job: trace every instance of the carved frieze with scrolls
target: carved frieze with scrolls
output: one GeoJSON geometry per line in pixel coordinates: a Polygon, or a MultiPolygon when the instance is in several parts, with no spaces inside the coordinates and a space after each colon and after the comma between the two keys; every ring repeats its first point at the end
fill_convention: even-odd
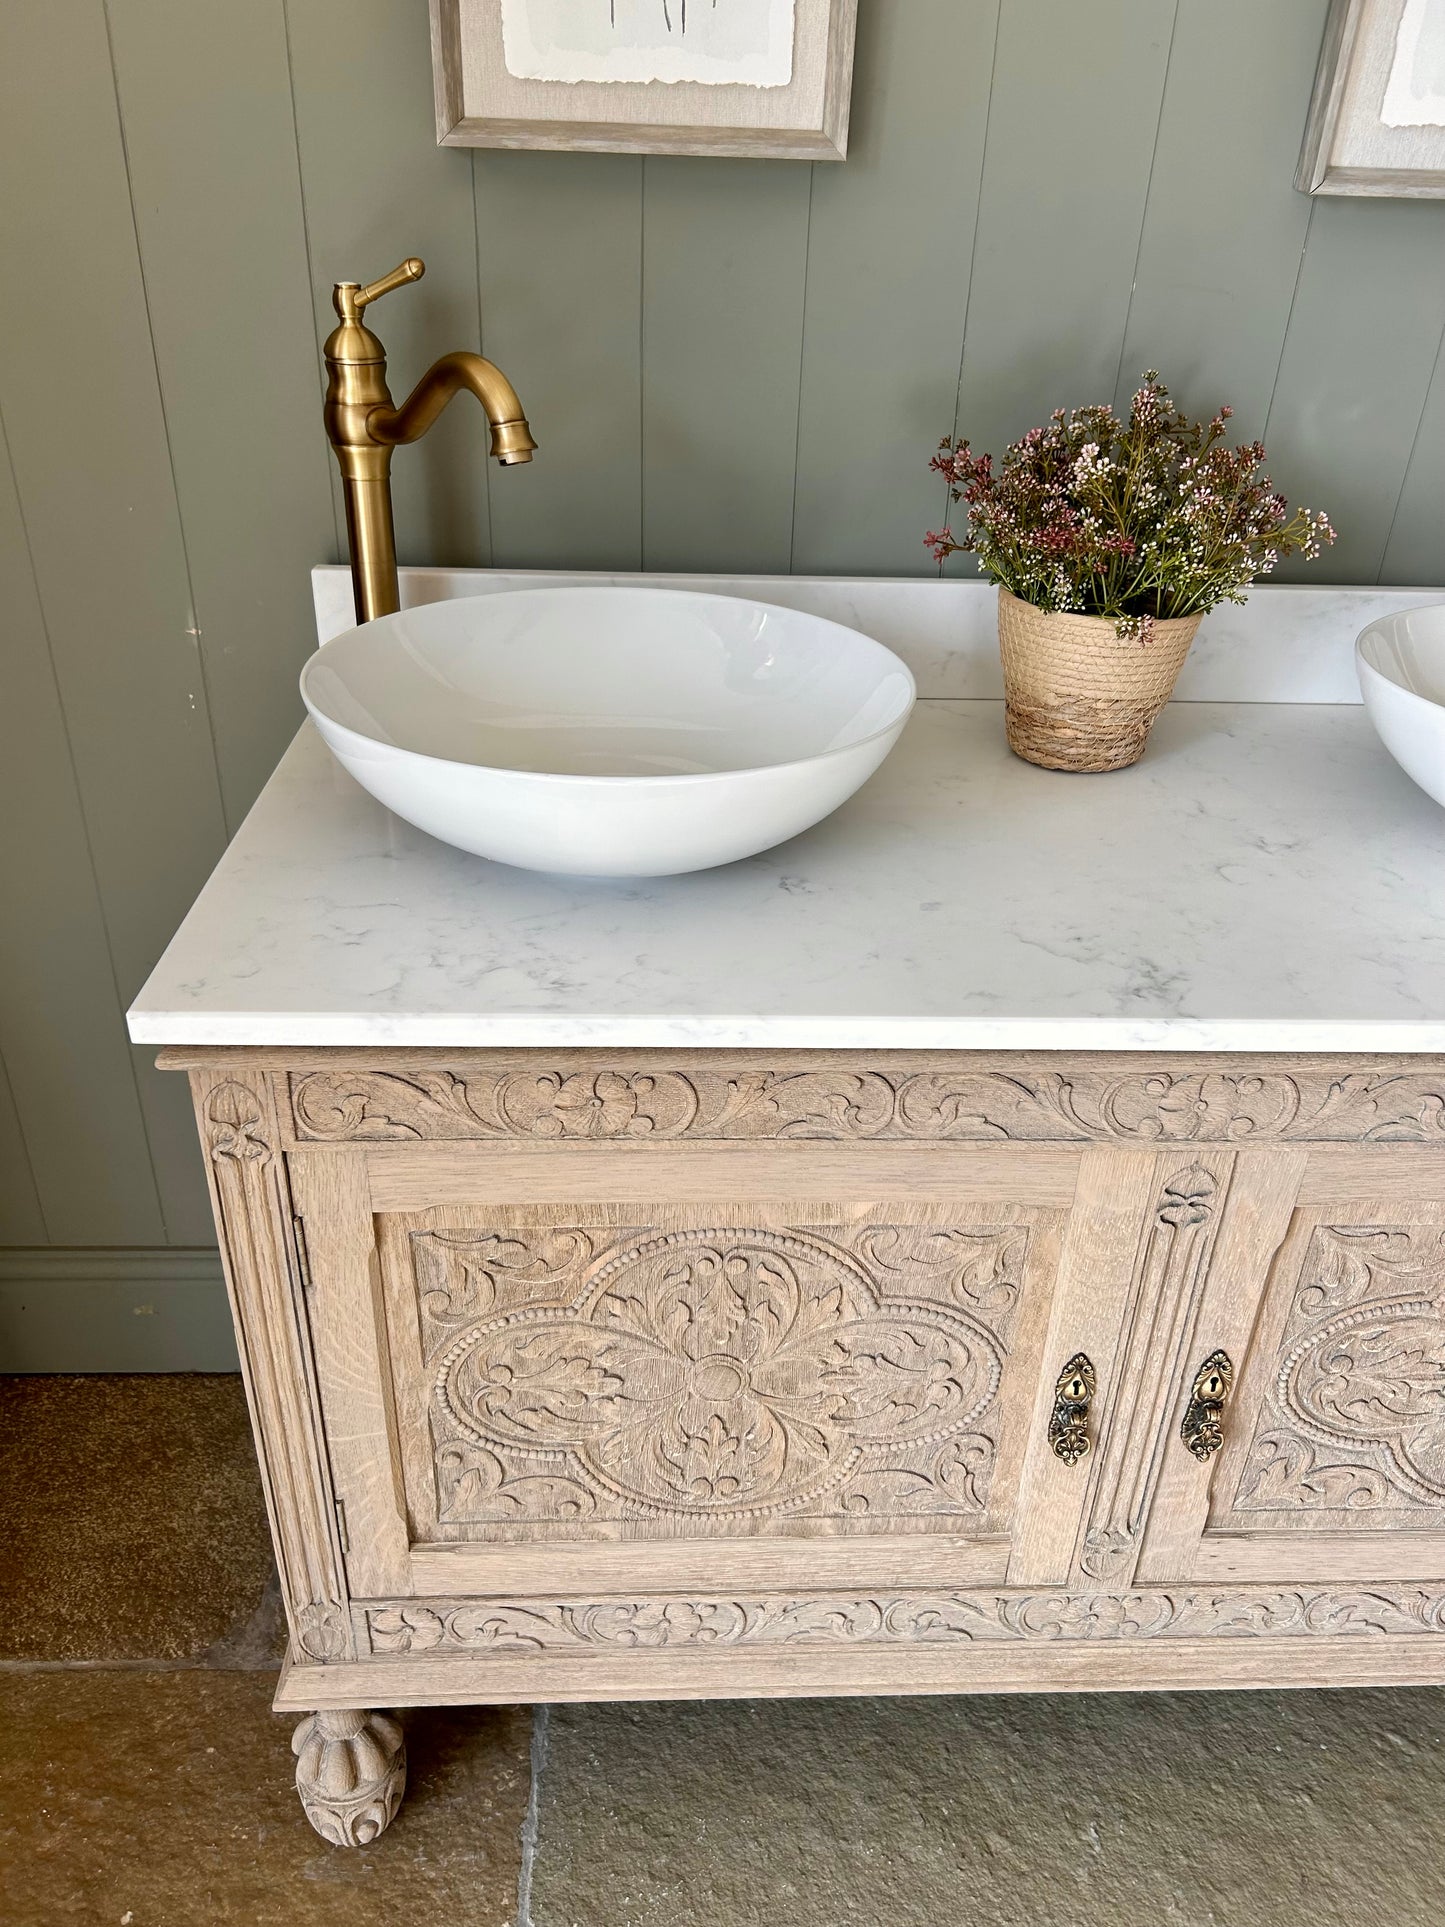
{"type": "Polygon", "coordinates": [[[372,1654],[526,1654],[673,1647],[805,1646],[1130,1641],[1142,1639],[1367,1638],[1445,1634],[1445,1592],[1429,1586],[1391,1586],[1331,1591],[1317,1588],[1140,1590],[1119,1593],[917,1592],[678,1598],[599,1598],[575,1600],[405,1601],[367,1609],[365,1618],[372,1654]]]}
{"type": "Polygon", "coordinates": [[[288,1078],[294,1131],[302,1142],[389,1142],[502,1139],[619,1141],[792,1139],[825,1141],[1225,1143],[1266,1142],[1419,1142],[1445,1145],[1445,1069],[1339,1072],[1302,1068],[1251,1073],[1147,1067],[1138,1070],[858,1069],[829,1065],[735,1070],[714,1065],[619,1062],[569,1069],[328,1068],[293,1072],[288,1078]]]}

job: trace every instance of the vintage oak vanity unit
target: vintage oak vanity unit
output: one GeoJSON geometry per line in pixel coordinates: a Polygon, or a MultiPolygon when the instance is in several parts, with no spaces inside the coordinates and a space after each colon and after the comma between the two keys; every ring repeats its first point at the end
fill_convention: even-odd
{"type": "Polygon", "coordinates": [[[482,864],[395,824],[303,730],[134,1010],[132,1032],[191,1078],[291,1628],[276,1706],[297,1714],[298,1785],[312,1823],[338,1843],[370,1840],[395,1814],[405,1775],[397,1707],[447,1702],[1445,1681],[1445,1062],[1442,814],[1385,759],[1357,706],[1176,702],[1138,769],[1100,780],[1051,776],[1007,756],[994,703],[931,700],[873,783],[805,840],[727,871],[647,885],[568,884],[482,864]]]}

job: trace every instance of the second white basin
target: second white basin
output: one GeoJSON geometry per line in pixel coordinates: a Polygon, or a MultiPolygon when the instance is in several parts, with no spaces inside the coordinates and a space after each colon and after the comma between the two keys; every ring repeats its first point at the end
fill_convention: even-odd
{"type": "Polygon", "coordinates": [[[1366,712],[1385,746],[1408,775],[1436,801],[1445,806],[1445,605],[1432,605],[1381,618],[1362,631],[1356,645],[1356,663],[1366,712]]]}
{"type": "Polygon", "coordinates": [[[812,615],[731,597],[670,590],[601,585],[514,591],[436,603],[376,620],[328,641],[305,665],[300,686],[308,710],[331,751],[365,788],[402,818],[464,850],[530,869],[602,876],[654,876],[711,867],[762,851],[806,829],[836,808],[872,774],[898,739],[916,697],[912,675],[896,655],[869,637],[812,615]]]}

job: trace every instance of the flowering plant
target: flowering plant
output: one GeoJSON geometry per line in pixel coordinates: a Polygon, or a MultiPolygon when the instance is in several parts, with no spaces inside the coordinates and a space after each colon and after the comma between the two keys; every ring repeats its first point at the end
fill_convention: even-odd
{"type": "Polygon", "coordinates": [[[1198,615],[1226,599],[1243,603],[1250,582],[1295,550],[1312,560],[1336,535],[1325,513],[1289,508],[1261,468],[1266,452],[1259,441],[1231,449],[1223,440],[1232,409],[1223,408],[1205,425],[1181,413],[1156,371],[1148,371],[1123,422],[1107,404],[1053,413],[1046,427],[1034,428],[1007,449],[997,474],[991,456],[945,438],[930,465],[948,480],[950,499],[967,504],[968,530],[961,540],[947,526],[924,539],[939,563],[960,549],[978,553],[984,575],[1044,611],[1071,611],[1114,618],[1119,637],[1145,641],[1154,620],[1198,615]]]}

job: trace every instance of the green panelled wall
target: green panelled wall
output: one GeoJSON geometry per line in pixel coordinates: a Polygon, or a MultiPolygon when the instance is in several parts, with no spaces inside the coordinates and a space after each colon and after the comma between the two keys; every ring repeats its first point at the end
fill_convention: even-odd
{"type": "Polygon", "coordinates": [[[296,726],[295,671],[311,645],[308,566],[338,556],[338,501],[319,422],[319,353],[334,279],[370,277],[419,251],[429,272],[378,319],[400,385],[442,349],[481,342],[515,377],[543,449],[533,466],[489,478],[478,421],[462,407],[397,466],[398,544],[406,561],[902,575],[926,570],[920,534],[943,510],[926,457],[950,428],[994,447],[1056,405],[1118,397],[1152,364],[1198,409],[1232,399],[1243,431],[1266,434],[1281,485],[1333,514],[1342,538],[1314,579],[1415,584],[1445,580],[1445,202],[1309,201],[1290,186],[1326,0],[860,0],[852,154],[844,166],[440,151],[433,143],[426,0],[12,0],[0,10],[0,663],[0,1247],[0,1347],[15,1320],[24,1362],[64,1362],[64,1343],[34,1336],[85,1304],[84,1364],[216,1362],[225,1342],[194,1338],[205,1261],[136,1255],[203,1247],[210,1231],[182,1086],[126,1044],[121,1013],[296,726]],[[105,1252],[114,1253],[116,1342],[105,1341],[105,1252]]]}

